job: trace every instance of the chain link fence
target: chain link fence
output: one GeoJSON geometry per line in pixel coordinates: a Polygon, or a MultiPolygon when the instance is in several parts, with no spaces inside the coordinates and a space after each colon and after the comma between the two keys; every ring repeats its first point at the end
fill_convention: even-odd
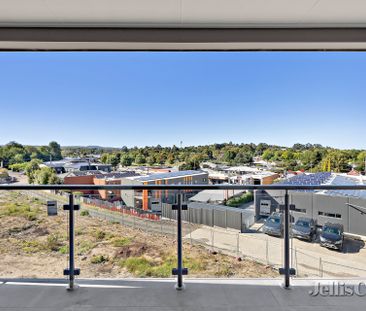
{"type": "MultiPolygon", "coordinates": [[[[216,226],[208,226],[191,223],[187,214],[187,218],[183,223],[183,237],[187,243],[204,246],[212,251],[221,252],[230,255],[250,259],[273,267],[277,269],[283,266],[283,239],[270,237],[257,232],[247,233],[241,233],[237,230],[221,228],[216,226]]],[[[320,254],[317,256],[308,250],[296,247],[291,242],[291,266],[296,269],[298,277],[355,277],[366,276],[366,268],[358,266],[343,264],[334,260],[330,260],[331,256],[324,257],[320,254]]],[[[87,210],[90,216],[115,222],[147,232],[168,235],[175,237],[177,228],[176,221],[172,219],[160,218],[153,219],[146,217],[139,217],[142,214],[117,212],[112,209],[100,208],[84,199],[80,203],[82,210],[87,210]]],[[[50,200],[57,200],[59,204],[63,204],[67,202],[67,198],[61,195],[37,191],[24,191],[25,194],[38,197],[45,201],[50,200]]]]}

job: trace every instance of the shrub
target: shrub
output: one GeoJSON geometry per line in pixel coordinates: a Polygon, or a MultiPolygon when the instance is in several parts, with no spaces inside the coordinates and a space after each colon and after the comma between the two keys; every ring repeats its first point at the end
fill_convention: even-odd
{"type": "Polygon", "coordinates": [[[59,248],[59,252],[62,254],[67,254],[69,253],[69,249],[68,245],[64,245],[59,248]]]}
{"type": "Polygon", "coordinates": [[[83,216],[89,216],[90,215],[88,210],[81,210],[80,215],[83,216]]]}
{"type": "Polygon", "coordinates": [[[106,237],[106,232],[102,231],[104,230],[97,229],[94,233],[95,238],[98,240],[104,240],[106,237]]]}
{"type": "Polygon", "coordinates": [[[90,262],[93,264],[101,264],[106,262],[110,260],[109,259],[107,256],[101,255],[95,255],[91,258],[90,262]]]}
{"type": "Polygon", "coordinates": [[[233,207],[237,207],[246,203],[253,201],[254,197],[253,198],[253,193],[249,192],[246,192],[240,196],[231,198],[227,200],[226,205],[229,206],[233,207]]]}
{"type": "Polygon", "coordinates": [[[52,234],[47,237],[46,248],[51,251],[59,251],[59,250],[62,245],[62,244],[59,240],[59,239],[58,235],[54,234],[52,234]]]}

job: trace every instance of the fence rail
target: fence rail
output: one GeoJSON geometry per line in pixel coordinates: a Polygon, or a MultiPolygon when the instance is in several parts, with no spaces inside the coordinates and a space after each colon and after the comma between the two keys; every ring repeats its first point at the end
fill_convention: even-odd
{"type": "Polygon", "coordinates": [[[15,184],[11,185],[7,184],[8,185],[0,185],[0,190],[62,190],[66,191],[89,190],[286,190],[290,191],[303,190],[366,190],[366,184],[354,185],[285,185],[281,184],[259,185],[244,185],[222,184],[213,185],[205,184],[181,184],[159,185],[155,184],[145,185],[81,185],[76,184],[72,185],[65,184],[59,185],[31,185],[15,184]]]}

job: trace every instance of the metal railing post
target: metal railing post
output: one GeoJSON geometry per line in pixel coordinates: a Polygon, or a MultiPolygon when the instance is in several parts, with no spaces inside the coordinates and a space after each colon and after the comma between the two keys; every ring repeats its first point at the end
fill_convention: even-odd
{"type": "Polygon", "coordinates": [[[68,210],[69,212],[69,268],[64,270],[64,275],[68,275],[69,277],[69,283],[67,289],[71,291],[75,289],[76,288],[75,279],[75,275],[79,275],[80,273],[80,269],[75,268],[75,260],[74,247],[75,235],[74,212],[75,210],[79,210],[79,205],[75,205],[74,202],[74,197],[72,193],[72,191],[69,195],[69,201],[68,205],[64,205],[64,210],[68,210]]]}
{"type": "Polygon", "coordinates": [[[285,279],[285,288],[289,288],[290,286],[290,251],[289,230],[289,207],[288,192],[286,189],[285,196],[285,209],[284,218],[285,216],[284,223],[284,227],[285,225],[284,232],[284,253],[285,279]]]}
{"type": "Polygon", "coordinates": [[[284,288],[289,290],[290,286],[290,275],[295,275],[295,269],[291,268],[290,267],[290,236],[289,238],[290,232],[289,210],[289,201],[288,190],[286,190],[285,193],[284,202],[285,200],[284,209],[284,268],[280,268],[280,274],[284,274],[284,288]]]}
{"type": "Polygon", "coordinates": [[[176,290],[180,290],[184,289],[183,279],[183,275],[187,275],[189,271],[185,268],[183,268],[183,254],[182,231],[182,209],[187,209],[187,206],[183,204],[183,195],[180,190],[177,196],[177,202],[172,208],[177,211],[177,268],[172,271],[173,275],[177,275],[177,279],[176,290]]]}

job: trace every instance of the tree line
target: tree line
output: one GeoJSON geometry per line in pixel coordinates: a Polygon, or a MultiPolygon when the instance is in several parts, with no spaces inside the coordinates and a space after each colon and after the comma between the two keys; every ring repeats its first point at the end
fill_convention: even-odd
{"type": "MultiPolygon", "coordinates": [[[[365,166],[366,150],[352,149],[345,150],[328,147],[325,147],[319,144],[303,144],[297,143],[290,147],[271,145],[264,143],[255,144],[251,143],[247,144],[237,144],[231,143],[227,143],[197,146],[189,146],[180,148],[176,146],[169,147],[155,146],[137,147],[129,148],[125,146],[119,149],[109,150],[101,154],[101,162],[110,164],[115,167],[119,165],[125,166],[138,165],[177,165],[182,169],[198,169],[203,162],[210,162],[231,165],[238,165],[251,164],[255,157],[260,157],[264,160],[270,163],[274,163],[274,168],[279,171],[288,170],[303,170],[313,172],[327,171],[342,172],[347,172],[353,168],[361,171],[365,171],[365,166]]],[[[67,149],[67,154],[71,151],[67,149]]],[[[92,154],[91,149],[88,154],[92,154]]]]}
{"type": "Polygon", "coordinates": [[[274,163],[273,167],[278,171],[289,170],[304,170],[314,172],[323,171],[348,172],[352,167],[361,171],[365,170],[366,150],[350,149],[345,150],[328,147],[317,144],[303,144],[297,143],[290,147],[271,145],[264,143],[255,144],[251,143],[245,144],[225,143],[195,146],[178,147],[174,145],[170,147],[154,146],[138,147],[104,148],[96,146],[86,147],[62,147],[54,141],[45,146],[30,146],[22,145],[16,142],[12,142],[0,147],[0,162],[6,168],[21,171],[27,171],[25,166],[35,169],[42,162],[51,160],[56,161],[66,156],[75,157],[83,157],[93,155],[100,155],[100,161],[111,165],[116,168],[120,165],[126,167],[134,165],[147,165],[151,166],[164,165],[173,165],[178,166],[182,169],[199,169],[203,162],[210,162],[231,165],[240,165],[251,164],[256,156],[270,163],[274,163]]]}
{"type": "Polygon", "coordinates": [[[61,146],[55,141],[50,142],[47,146],[28,146],[12,141],[5,145],[0,147],[0,164],[4,167],[17,172],[23,171],[27,175],[29,183],[42,184],[57,184],[61,182],[56,173],[52,168],[46,167],[40,167],[41,162],[50,161],[62,160],[61,146]]]}

